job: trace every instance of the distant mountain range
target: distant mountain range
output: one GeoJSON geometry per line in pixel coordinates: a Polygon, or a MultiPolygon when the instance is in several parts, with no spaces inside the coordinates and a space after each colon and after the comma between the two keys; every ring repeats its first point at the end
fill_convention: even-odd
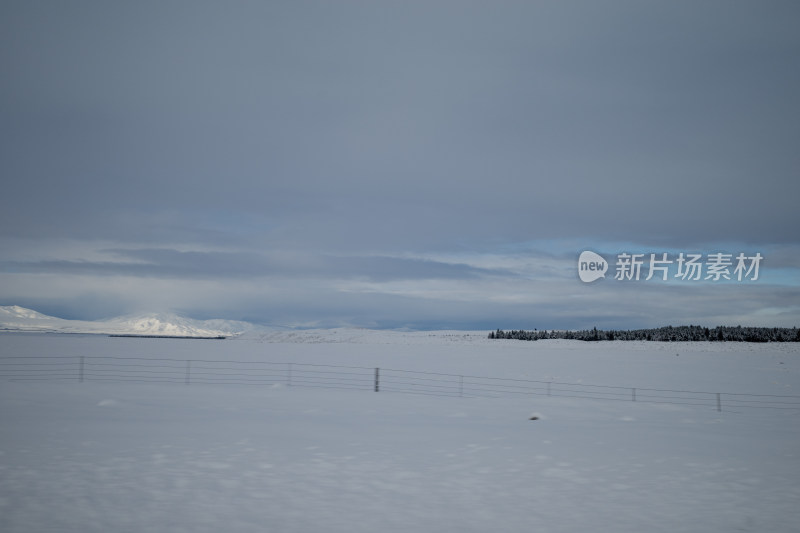
{"type": "Polygon", "coordinates": [[[67,320],[42,314],[36,311],[18,306],[0,306],[0,331],[21,332],[88,333],[94,334],[198,337],[237,336],[244,332],[256,329],[255,325],[245,322],[221,320],[195,320],[168,313],[128,316],[96,321],[67,320]]]}

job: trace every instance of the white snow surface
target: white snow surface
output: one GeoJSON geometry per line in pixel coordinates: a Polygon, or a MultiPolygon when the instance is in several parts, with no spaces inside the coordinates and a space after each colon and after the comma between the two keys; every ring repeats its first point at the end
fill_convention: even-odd
{"type": "MultiPolygon", "coordinates": [[[[0,532],[267,532],[490,532],[725,532],[746,531],[795,532],[800,518],[800,409],[731,409],[540,396],[461,398],[275,385],[269,386],[0,380],[0,532]]],[[[0,363],[10,358],[103,356],[331,364],[620,386],[800,396],[800,348],[799,344],[661,343],[487,340],[483,332],[386,332],[361,330],[256,333],[222,341],[112,338],[102,336],[22,333],[0,333],[0,363]]]]}

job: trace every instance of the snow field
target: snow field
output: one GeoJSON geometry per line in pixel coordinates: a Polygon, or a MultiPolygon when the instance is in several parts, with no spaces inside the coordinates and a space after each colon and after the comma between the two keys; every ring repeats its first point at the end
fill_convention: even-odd
{"type": "MultiPolygon", "coordinates": [[[[0,531],[21,531],[410,531],[794,531],[800,520],[800,421],[795,410],[731,412],[681,406],[539,397],[505,398],[454,398],[278,386],[199,385],[89,382],[0,382],[0,531]]],[[[684,345],[486,342],[479,338],[390,334],[342,337],[336,332],[327,343],[315,332],[314,342],[203,341],[44,335],[0,335],[0,355],[122,355],[281,360],[357,364],[507,377],[547,378],[624,386],[700,387],[709,390],[748,387],[744,392],[793,394],[798,388],[798,351],[789,345],[684,345]]]]}

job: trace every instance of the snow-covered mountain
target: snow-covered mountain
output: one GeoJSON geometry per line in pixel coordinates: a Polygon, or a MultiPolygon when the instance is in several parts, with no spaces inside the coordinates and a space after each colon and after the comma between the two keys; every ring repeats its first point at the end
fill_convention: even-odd
{"type": "Polygon", "coordinates": [[[234,336],[255,327],[251,324],[244,322],[217,320],[202,321],[190,319],[173,314],[165,313],[119,317],[106,320],[93,321],[68,320],[42,314],[38,312],[18,306],[0,306],[0,331],[79,333],[137,335],[148,335],[194,337],[234,336]]]}
{"type": "Polygon", "coordinates": [[[210,326],[203,321],[193,320],[173,314],[161,313],[162,314],[142,315],[114,318],[102,323],[115,330],[133,334],[200,337],[212,336],[232,336],[241,331],[234,331],[230,329],[222,329],[210,326]]]}
{"type": "Polygon", "coordinates": [[[79,321],[69,321],[45,315],[35,311],[18,306],[0,306],[0,330],[9,331],[57,331],[62,329],[66,332],[73,332],[69,326],[79,327],[79,321]]]}
{"type": "Polygon", "coordinates": [[[373,343],[426,344],[432,342],[448,344],[458,343],[490,342],[485,331],[407,331],[377,330],[349,327],[310,329],[294,328],[290,326],[270,326],[258,325],[247,322],[220,319],[196,320],[169,313],[159,313],[125,316],[95,321],[69,320],[46,315],[20,306],[0,306],[0,332],[35,332],[58,333],[192,337],[214,337],[221,336],[266,343],[337,343],[368,344],[373,343]]]}

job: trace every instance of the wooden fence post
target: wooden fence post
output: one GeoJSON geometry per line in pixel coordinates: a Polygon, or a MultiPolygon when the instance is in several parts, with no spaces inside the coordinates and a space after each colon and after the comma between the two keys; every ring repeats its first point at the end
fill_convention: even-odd
{"type": "Polygon", "coordinates": [[[375,367],[375,373],[374,390],[375,392],[379,392],[379,368],[375,367]]]}

